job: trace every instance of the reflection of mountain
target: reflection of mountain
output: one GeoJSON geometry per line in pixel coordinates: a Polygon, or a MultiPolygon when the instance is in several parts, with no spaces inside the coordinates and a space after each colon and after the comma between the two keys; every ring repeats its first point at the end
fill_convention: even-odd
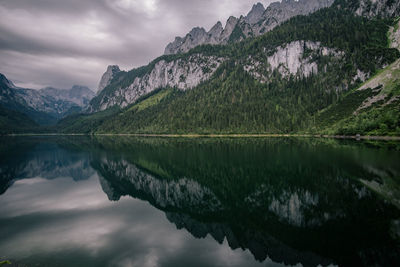
{"type": "Polygon", "coordinates": [[[121,196],[126,195],[148,201],[153,205],[165,211],[168,220],[176,225],[178,229],[186,228],[195,238],[203,238],[210,234],[217,242],[222,243],[225,238],[232,249],[249,249],[257,260],[263,261],[268,257],[277,262],[283,262],[287,264],[296,264],[300,262],[306,266],[316,266],[320,264],[328,265],[331,261],[322,258],[312,253],[302,253],[287,246],[271,236],[255,229],[247,228],[240,224],[233,226],[226,222],[217,222],[211,221],[201,222],[194,217],[218,217],[219,212],[227,213],[228,207],[223,207],[221,203],[211,190],[190,179],[182,178],[176,180],[160,179],[151,174],[124,160],[107,160],[103,157],[101,162],[93,162],[93,166],[100,174],[100,184],[110,200],[119,200],[121,196]]]}
{"type": "Polygon", "coordinates": [[[8,187],[12,185],[15,180],[22,179],[39,177],[47,179],[53,179],[61,177],[70,177],[76,181],[86,179],[92,176],[95,172],[90,166],[88,157],[83,156],[82,153],[72,153],[69,151],[61,149],[55,143],[46,143],[34,144],[36,143],[26,146],[20,147],[12,147],[16,150],[11,149],[7,150],[7,154],[2,155],[2,160],[0,160],[0,193],[4,193],[8,187]]]}
{"type": "Polygon", "coordinates": [[[108,196],[110,200],[119,200],[120,196],[127,194],[131,195],[133,191],[135,196],[149,201],[156,206],[165,209],[182,209],[195,210],[200,213],[206,210],[208,212],[216,212],[222,209],[221,204],[217,198],[209,189],[202,186],[195,181],[186,178],[182,178],[177,180],[171,180],[159,179],[129,163],[125,160],[107,160],[103,158],[101,161],[93,163],[95,169],[105,178],[100,178],[100,182],[104,191],[108,196]]]}
{"type": "Polygon", "coordinates": [[[95,170],[99,174],[100,184],[110,200],[118,201],[122,196],[131,196],[145,201],[165,212],[167,219],[179,229],[185,229],[198,239],[210,235],[219,243],[226,241],[232,249],[248,249],[260,262],[269,257],[274,261],[289,264],[301,263],[305,266],[327,265],[331,263],[343,266],[400,266],[398,244],[390,238],[389,230],[393,221],[400,217],[400,211],[369,189],[366,183],[382,183],[388,175],[395,178],[400,173],[399,152],[365,147],[359,143],[350,145],[346,142],[288,139],[189,139],[85,138],[67,138],[44,142],[42,138],[20,144],[13,140],[0,143],[0,175],[3,191],[16,179],[39,176],[50,179],[62,176],[69,176],[76,180],[91,176],[95,170]]]}
{"type": "MultiPolygon", "coordinates": [[[[307,151],[290,149],[290,161],[286,161],[287,153],[283,145],[280,151],[274,151],[273,146],[261,149],[266,151],[263,158],[251,157],[249,151],[238,149],[235,145],[215,144],[197,146],[192,144],[160,145],[150,145],[145,142],[131,140],[123,144],[124,148],[112,153],[113,147],[103,146],[108,152],[92,159],[92,166],[99,172],[101,185],[110,200],[117,200],[122,196],[128,195],[147,201],[156,207],[166,212],[167,219],[176,224],[178,229],[184,228],[197,238],[202,238],[209,234],[220,244],[225,238],[232,249],[249,249],[257,260],[262,261],[269,257],[274,261],[289,264],[301,263],[306,266],[326,265],[330,263],[353,266],[374,264],[390,266],[392,262],[399,263],[398,257],[393,252],[397,248],[392,246],[386,227],[390,218],[399,212],[389,205],[384,203],[355,178],[359,175],[368,180],[375,179],[361,168],[340,157],[326,161],[320,158],[311,162],[307,151]],[[263,160],[269,157],[268,153],[273,153],[274,157],[267,163],[263,160]],[[378,259],[373,257],[374,253],[384,255],[378,259]],[[379,217],[379,221],[367,219],[379,217]],[[346,165],[339,165],[343,159],[346,165]],[[370,230],[381,228],[375,232],[370,230]],[[164,156],[167,150],[169,156],[164,156]]],[[[256,156],[260,153],[259,149],[253,147],[250,151],[256,156]]]]}
{"type": "Polygon", "coordinates": [[[325,266],[331,264],[332,260],[325,259],[311,252],[304,252],[296,250],[284,244],[270,235],[257,231],[257,229],[237,227],[232,228],[229,224],[216,222],[200,222],[186,214],[166,212],[166,216],[170,222],[174,223],[178,229],[185,229],[191,233],[195,238],[205,238],[209,233],[218,243],[222,244],[225,239],[233,250],[240,248],[244,250],[249,249],[257,261],[263,261],[268,257],[275,262],[282,262],[286,264],[297,265],[300,261],[305,266],[315,266],[320,265],[325,266]]]}

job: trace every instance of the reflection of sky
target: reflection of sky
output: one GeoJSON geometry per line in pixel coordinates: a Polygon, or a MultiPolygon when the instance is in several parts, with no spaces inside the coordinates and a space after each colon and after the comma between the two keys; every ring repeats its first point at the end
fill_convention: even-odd
{"type": "MultiPolygon", "coordinates": [[[[0,196],[0,246],[1,256],[31,263],[44,263],[52,265],[77,266],[257,266],[262,264],[256,262],[249,251],[231,250],[226,241],[220,246],[210,235],[203,239],[195,239],[191,234],[184,230],[179,230],[167,220],[163,212],[156,209],[146,202],[126,197],[117,202],[110,202],[100,187],[97,175],[93,175],[90,179],[76,182],[69,178],[62,178],[54,180],[47,180],[40,178],[21,180],[17,181],[7,192],[0,196]]],[[[267,259],[262,265],[275,265],[267,259]]]]}

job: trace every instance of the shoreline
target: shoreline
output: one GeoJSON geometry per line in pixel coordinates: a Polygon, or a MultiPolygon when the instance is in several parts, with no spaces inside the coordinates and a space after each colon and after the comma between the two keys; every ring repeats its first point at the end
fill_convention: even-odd
{"type": "Polygon", "coordinates": [[[363,136],[353,135],[349,136],[341,135],[323,135],[301,134],[77,134],[50,133],[30,134],[7,134],[2,136],[121,136],[144,137],[153,137],[176,138],[240,138],[250,138],[281,137],[294,137],[317,138],[343,139],[364,140],[375,140],[396,141],[400,141],[400,136],[363,136]]]}

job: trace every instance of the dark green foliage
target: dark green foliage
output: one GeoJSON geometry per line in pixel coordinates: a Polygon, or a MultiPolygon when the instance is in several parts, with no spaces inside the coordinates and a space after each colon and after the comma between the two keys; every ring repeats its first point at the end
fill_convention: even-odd
{"type": "Polygon", "coordinates": [[[233,43],[242,40],[240,39],[245,39],[246,37],[243,32],[239,25],[240,24],[236,24],[236,25],[230,36],[228,41],[229,43],[233,43]]]}
{"type": "Polygon", "coordinates": [[[363,135],[393,135],[400,136],[400,101],[398,100],[388,105],[381,107],[375,107],[362,112],[356,116],[351,116],[335,125],[331,131],[335,134],[344,135],[354,135],[358,134],[363,135]]]}
{"type": "Polygon", "coordinates": [[[250,51],[258,50],[259,53],[265,48],[273,52],[277,46],[297,40],[305,40],[318,41],[325,46],[339,49],[341,51],[345,52],[347,58],[354,68],[358,68],[366,72],[375,72],[376,63],[383,64],[387,64],[400,56],[400,53],[395,49],[387,48],[387,38],[386,34],[389,28],[388,21],[382,20],[369,20],[363,17],[355,16],[350,12],[338,9],[332,7],[318,11],[309,16],[298,16],[291,19],[274,30],[258,38],[248,41],[241,49],[240,53],[245,55],[250,51]]]}
{"type": "Polygon", "coordinates": [[[347,117],[351,116],[355,109],[361,105],[363,101],[367,98],[375,95],[376,93],[373,92],[371,88],[366,90],[352,92],[344,97],[340,102],[331,106],[316,116],[316,120],[317,124],[321,127],[328,127],[333,124],[347,117]]]}
{"type": "Polygon", "coordinates": [[[26,115],[20,112],[4,108],[4,107],[0,106],[0,135],[3,134],[29,132],[33,131],[38,128],[38,125],[26,115]]]}
{"type": "Polygon", "coordinates": [[[100,112],[93,114],[78,114],[72,115],[61,120],[57,123],[55,130],[57,131],[61,131],[65,133],[72,133],[87,134],[91,133],[98,127],[108,119],[112,119],[113,115],[117,114],[121,110],[116,107],[100,112]]]}

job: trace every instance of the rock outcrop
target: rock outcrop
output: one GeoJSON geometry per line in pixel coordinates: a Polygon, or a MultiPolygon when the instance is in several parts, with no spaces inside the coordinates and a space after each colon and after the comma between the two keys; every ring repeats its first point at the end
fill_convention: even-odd
{"type": "Polygon", "coordinates": [[[95,111],[104,110],[115,105],[123,107],[135,102],[139,97],[159,88],[174,87],[183,90],[194,88],[202,82],[208,80],[215,71],[224,60],[223,58],[219,58],[212,56],[206,56],[199,54],[195,54],[186,58],[182,58],[171,61],[161,60],[154,64],[154,67],[147,73],[134,79],[130,85],[126,87],[120,87],[106,95],[98,95],[99,100],[97,104],[89,106],[89,111],[95,111]]]}
{"type": "Polygon", "coordinates": [[[282,77],[288,77],[291,75],[298,77],[309,77],[310,75],[318,73],[318,65],[313,58],[315,56],[331,56],[339,59],[343,57],[344,53],[331,48],[323,47],[320,42],[302,41],[296,41],[277,47],[272,55],[268,56],[272,52],[264,48],[265,58],[262,62],[249,57],[248,63],[244,65],[244,70],[251,74],[255,78],[261,82],[267,82],[273,72],[278,71],[282,77]]]}
{"type": "Polygon", "coordinates": [[[56,101],[60,101],[64,102],[66,101],[75,104],[80,107],[84,107],[88,105],[89,101],[95,96],[94,92],[92,91],[87,87],[85,86],[75,85],[70,89],[61,89],[50,87],[45,88],[38,91],[42,94],[42,95],[51,97],[55,99],[56,101]]]}
{"type": "Polygon", "coordinates": [[[132,194],[135,191],[137,197],[143,199],[148,200],[151,204],[163,209],[182,209],[195,210],[198,212],[216,212],[222,210],[222,204],[212,191],[193,180],[184,177],[172,180],[164,179],[159,179],[125,160],[110,160],[105,158],[93,165],[96,170],[103,176],[101,179],[101,185],[104,191],[108,196],[110,200],[119,200],[120,196],[132,194]]]}
{"type": "Polygon", "coordinates": [[[174,41],[168,44],[165,50],[164,54],[171,54],[184,53],[199,45],[206,44],[226,44],[230,42],[239,41],[245,38],[261,35],[271,30],[283,22],[297,15],[306,15],[316,11],[322,8],[329,7],[335,0],[284,0],[281,2],[276,2],[271,4],[265,9],[261,3],[256,3],[248,14],[239,18],[234,17],[230,17],[227,22],[224,29],[220,21],[208,32],[203,28],[196,27],[184,37],[176,37],[174,41]]]}
{"type": "Polygon", "coordinates": [[[400,14],[400,1],[386,0],[359,0],[358,4],[353,10],[357,15],[366,17],[370,18],[375,17],[398,17],[400,14]]]}
{"type": "Polygon", "coordinates": [[[108,66],[106,71],[102,76],[98,86],[97,93],[98,93],[101,91],[110,84],[115,75],[121,71],[118,65],[112,65],[108,66]]]}
{"type": "Polygon", "coordinates": [[[38,112],[48,116],[55,120],[59,119],[67,115],[73,110],[80,110],[86,107],[95,94],[87,87],[75,85],[70,89],[60,89],[49,87],[43,89],[37,90],[17,87],[3,75],[0,73],[0,85],[1,89],[0,94],[0,105],[8,109],[19,111],[27,115],[40,124],[48,124],[44,121],[38,121],[33,117],[38,115],[38,112]]]}

